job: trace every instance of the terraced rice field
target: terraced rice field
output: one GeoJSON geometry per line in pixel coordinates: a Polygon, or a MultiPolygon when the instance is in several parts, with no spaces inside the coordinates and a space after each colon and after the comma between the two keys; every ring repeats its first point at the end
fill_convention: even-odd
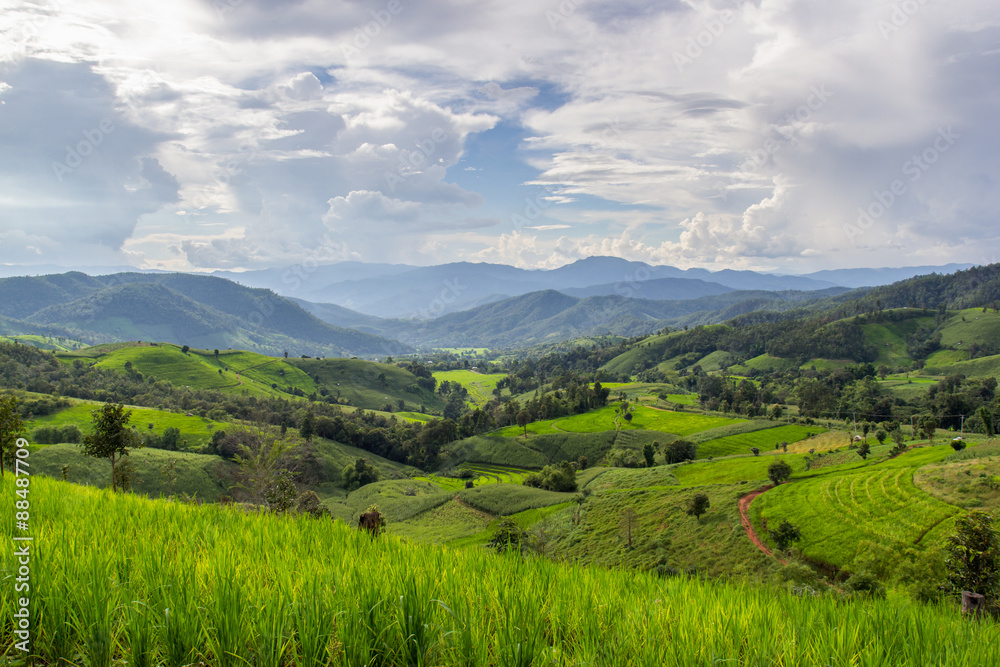
{"type": "MultiPolygon", "coordinates": [[[[685,436],[709,429],[743,422],[746,420],[732,419],[693,412],[679,412],[657,409],[645,406],[635,406],[631,422],[622,422],[622,430],[649,430],[685,436]]],[[[618,404],[581,414],[555,419],[535,422],[526,426],[529,433],[541,434],[565,432],[576,433],[589,433],[615,430],[614,416],[618,404]]],[[[523,428],[512,426],[499,430],[496,435],[514,437],[523,434],[523,428]]]]}
{"type": "Polygon", "coordinates": [[[959,513],[958,509],[932,497],[913,485],[913,468],[896,468],[880,466],[850,474],[815,478],[784,484],[765,493],[755,500],[752,508],[759,525],[787,519],[802,529],[802,540],[799,546],[805,555],[839,566],[849,565],[857,554],[859,542],[867,541],[923,547],[937,542],[947,531],[949,520],[959,513]]]}

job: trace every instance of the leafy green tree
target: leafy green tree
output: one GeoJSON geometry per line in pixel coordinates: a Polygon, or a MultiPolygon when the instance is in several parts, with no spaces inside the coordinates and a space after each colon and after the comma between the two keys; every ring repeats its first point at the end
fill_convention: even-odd
{"type": "Polygon", "coordinates": [[[760,449],[756,447],[753,447],[749,449],[753,454],[755,457],[760,455],[760,449]]]}
{"type": "Polygon", "coordinates": [[[881,599],[886,597],[886,590],[884,586],[873,573],[866,571],[861,571],[851,575],[844,584],[844,588],[860,596],[881,599]]]}
{"type": "Polygon", "coordinates": [[[15,397],[10,395],[0,396],[0,476],[5,475],[4,462],[13,457],[17,442],[26,432],[26,427],[18,409],[19,400],[15,397]]]}
{"type": "Polygon", "coordinates": [[[1000,539],[994,527],[994,518],[990,513],[983,511],[972,511],[956,519],[955,525],[956,533],[946,539],[947,564],[949,571],[949,586],[953,592],[958,593],[964,590],[979,593],[989,597],[996,596],[1000,582],[1000,539]]]}
{"type": "Polygon", "coordinates": [[[779,549],[784,550],[788,548],[792,543],[801,539],[801,534],[800,529],[786,520],[782,520],[777,529],[768,531],[771,538],[775,543],[779,549]]]}
{"type": "Polygon", "coordinates": [[[667,464],[679,463],[686,460],[693,460],[696,456],[696,445],[690,441],[682,440],[678,440],[666,444],[663,448],[664,457],[667,464]]]}
{"type": "Polygon", "coordinates": [[[653,467],[655,464],[655,449],[652,444],[647,442],[643,447],[643,455],[646,463],[646,467],[649,468],[653,467]]]}
{"type": "Polygon", "coordinates": [[[299,429],[299,435],[308,442],[311,440],[315,433],[314,426],[314,419],[312,413],[307,413],[303,419],[299,429]]]}
{"type": "Polygon", "coordinates": [[[517,522],[514,518],[508,516],[502,519],[487,544],[488,547],[499,553],[503,553],[511,551],[523,552],[528,546],[528,534],[517,522]]]}
{"type": "Polygon", "coordinates": [[[875,435],[876,439],[880,445],[884,444],[885,440],[887,439],[888,435],[884,429],[880,428],[875,431],[875,435]]]}
{"type": "Polygon", "coordinates": [[[343,469],[342,476],[342,486],[349,491],[353,491],[367,484],[374,483],[380,479],[379,469],[363,458],[359,458],[353,465],[349,464],[343,469]]]}
{"type": "Polygon", "coordinates": [[[922,421],[921,425],[921,429],[923,433],[932,444],[933,442],[934,435],[939,424],[937,419],[933,416],[929,416],[922,421]]]}
{"type": "Polygon", "coordinates": [[[112,470],[112,490],[117,491],[116,464],[118,459],[127,456],[130,450],[141,447],[142,443],[135,432],[128,427],[131,416],[131,410],[125,410],[124,404],[108,404],[91,412],[94,431],[83,438],[83,453],[96,458],[107,458],[110,462],[112,470]]]}
{"type": "Polygon", "coordinates": [[[694,516],[700,524],[700,516],[706,513],[710,506],[710,500],[706,493],[697,493],[690,498],[687,502],[685,509],[686,514],[690,516],[694,516]]]}
{"type": "Polygon", "coordinates": [[[527,475],[522,483],[527,486],[561,492],[572,492],[577,490],[576,473],[576,467],[572,462],[565,461],[561,463],[545,466],[540,472],[527,475]]]}
{"type": "Polygon", "coordinates": [[[993,413],[985,406],[981,406],[978,411],[978,415],[983,424],[987,437],[994,437],[995,431],[993,413]]]}
{"type": "Polygon", "coordinates": [[[861,458],[866,460],[871,451],[870,445],[866,442],[862,442],[858,448],[857,453],[861,458]]]}
{"type": "Polygon", "coordinates": [[[180,431],[175,427],[167,427],[164,431],[161,440],[161,445],[162,449],[172,451],[178,451],[180,440],[180,431]]]}
{"type": "Polygon", "coordinates": [[[189,350],[190,352],[190,347],[187,345],[183,345],[182,349],[181,350],[183,354],[188,354],[189,350]]]}
{"type": "Polygon", "coordinates": [[[251,428],[246,427],[234,430],[231,437],[239,444],[235,458],[239,465],[234,486],[245,494],[247,502],[257,505],[263,505],[275,509],[284,507],[288,490],[287,485],[282,479],[290,478],[289,468],[292,464],[292,459],[295,448],[294,443],[276,436],[276,429],[251,428]]]}
{"type": "Polygon", "coordinates": [[[785,461],[780,459],[774,462],[769,466],[767,471],[768,477],[774,485],[778,485],[782,482],[790,478],[792,471],[791,465],[785,461]]]}

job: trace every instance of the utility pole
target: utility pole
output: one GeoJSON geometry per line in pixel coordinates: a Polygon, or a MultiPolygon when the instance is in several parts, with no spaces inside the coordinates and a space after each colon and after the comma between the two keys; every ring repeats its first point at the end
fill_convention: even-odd
{"type": "Polygon", "coordinates": [[[964,423],[965,415],[961,415],[961,436],[963,440],[964,438],[964,423]]]}

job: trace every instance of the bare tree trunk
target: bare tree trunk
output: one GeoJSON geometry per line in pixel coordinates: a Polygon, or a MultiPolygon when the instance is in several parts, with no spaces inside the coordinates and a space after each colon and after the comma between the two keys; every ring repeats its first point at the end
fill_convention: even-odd
{"type": "Polygon", "coordinates": [[[961,607],[962,615],[978,621],[982,618],[984,607],[984,595],[968,591],[962,591],[962,605],[961,607]]]}
{"type": "Polygon", "coordinates": [[[116,465],[115,456],[112,452],[110,459],[112,470],[112,488],[113,492],[117,492],[116,482],[115,467],[116,465]]]}

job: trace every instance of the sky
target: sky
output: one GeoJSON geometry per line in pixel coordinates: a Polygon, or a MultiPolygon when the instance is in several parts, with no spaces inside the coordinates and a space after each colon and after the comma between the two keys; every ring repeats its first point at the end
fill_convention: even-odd
{"type": "Polygon", "coordinates": [[[348,260],[426,265],[467,260],[549,269],[595,254],[676,266],[804,273],[820,269],[995,262],[1000,245],[1000,123],[1000,8],[994,0],[692,1],[588,0],[41,0],[0,2],[0,265],[121,266],[182,271],[240,270],[348,260]]]}

